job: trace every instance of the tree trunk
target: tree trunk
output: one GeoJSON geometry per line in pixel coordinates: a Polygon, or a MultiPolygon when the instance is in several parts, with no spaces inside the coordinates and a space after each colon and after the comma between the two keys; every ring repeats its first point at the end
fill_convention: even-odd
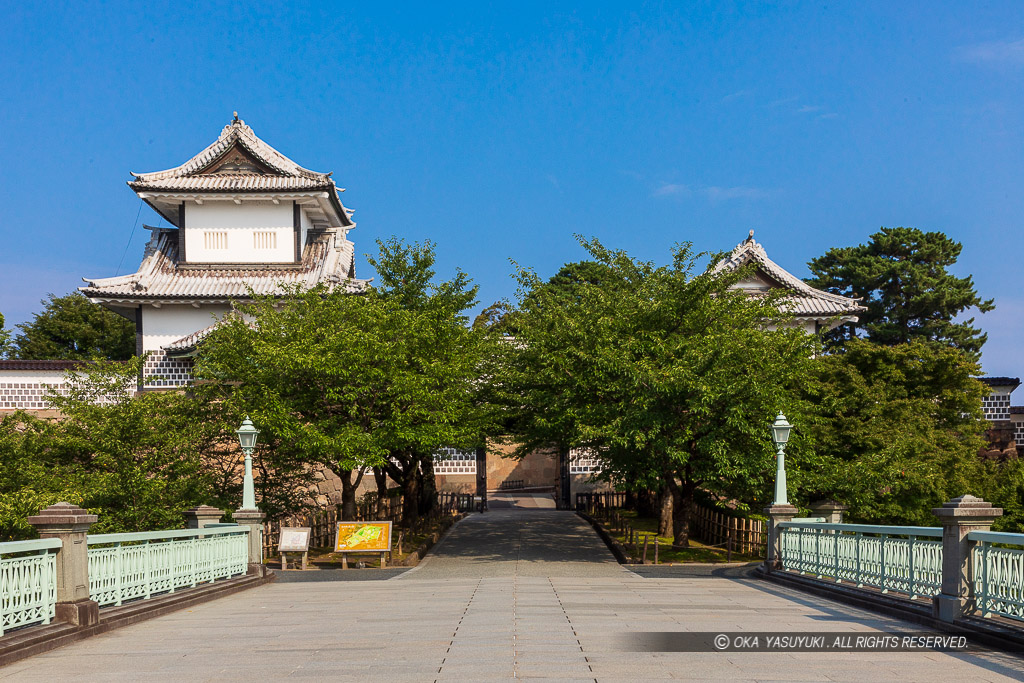
{"type": "Polygon", "coordinates": [[[355,486],[352,483],[352,478],[353,470],[341,470],[339,474],[342,485],[342,501],[341,508],[342,520],[347,521],[354,521],[357,515],[356,506],[355,486]]]}
{"type": "Polygon", "coordinates": [[[689,548],[689,530],[696,484],[691,480],[683,476],[680,482],[676,482],[675,477],[671,476],[667,479],[668,487],[672,494],[672,520],[673,548],[689,548]]]}
{"type": "Polygon", "coordinates": [[[412,526],[419,517],[419,501],[421,486],[421,478],[417,469],[406,473],[405,479],[402,483],[403,487],[403,506],[402,525],[408,528],[412,526]]]}
{"type": "Polygon", "coordinates": [[[658,536],[667,536],[672,529],[673,523],[673,497],[667,486],[663,486],[658,494],[658,515],[659,519],[658,528],[658,536]]]}
{"type": "Polygon", "coordinates": [[[383,467],[373,467],[373,473],[377,490],[377,506],[378,510],[384,509],[386,505],[388,497],[387,477],[387,473],[383,467]]]}
{"type": "Polygon", "coordinates": [[[365,467],[358,470],[339,470],[338,474],[342,484],[342,502],[341,509],[343,521],[355,521],[357,516],[356,501],[356,491],[360,483],[365,472],[365,467]],[[352,476],[355,475],[354,481],[352,476]]]}
{"type": "Polygon", "coordinates": [[[420,514],[428,514],[433,511],[436,504],[437,496],[436,483],[433,465],[433,455],[428,455],[423,458],[419,471],[421,475],[420,503],[419,508],[420,514]]]}
{"type": "Polygon", "coordinates": [[[659,506],[660,499],[655,492],[648,489],[637,491],[637,510],[640,516],[647,517],[657,517],[661,511],[659,506]]]}

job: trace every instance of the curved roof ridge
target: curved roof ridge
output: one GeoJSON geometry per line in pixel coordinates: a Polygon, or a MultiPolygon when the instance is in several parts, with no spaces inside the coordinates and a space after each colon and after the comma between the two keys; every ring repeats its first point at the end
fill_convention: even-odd
{"type": "Polygon", "coordinates": [[[725,269],[736,269],[753,261],[770,277],[786,288],[794,290],[794,294],[800,297],[825,301],[840,305],[852,312],[866,310],[856,299],[816,289],[787,271],[769,258],[764,247],[753,239],[753,230],[749,237],[734,248],[728,257],[716,264],[712,271],[719,272],[725,269]]]}
{"type": "Polygon", "coordinates": [[[179,166],[166,170],[144,173],[131,173],[136,182],[148,182],[193,176],[206,168],[226,153],[237,143],[261,162],[282,175],[298,177],[327,183],[331,174],[313,171],[300,166],[257,136],[250,126],[236,116],[234,120],[223,128],[218,138],[204,149],[179,166]]]}

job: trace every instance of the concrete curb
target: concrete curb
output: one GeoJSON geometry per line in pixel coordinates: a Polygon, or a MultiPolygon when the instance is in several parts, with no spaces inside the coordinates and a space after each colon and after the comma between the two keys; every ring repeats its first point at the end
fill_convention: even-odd
{"type": "Polygon", "coordinates": [[[83,639],[155,617],[271,582],[276,577],[272,571],[261,575],[253,574],[212,584],[207,584],[146,600],[142,600],[118,607],[108,607],[100,610],[100,623],[92,626],[81,627],[64,623],[56,623],[17,630],[0,638],[0,667],[28,657],[60,647],[83,639]]]}
{"type": "Polygon", "coordinates": [[[782,571],[767,571],[763,565],[750,570],[751,576],[856,607],[914,623],[939,631],[973,635],[976,642],[1024,658],[1024,628],[1002,618],[965,617],[949,623],[933,617],[931,601],[918,602],[866,588],[858,588],[782,571]]]}
{"type": "Polygon", "coordinates": [[[413,567],[417,566],[420,562],[433,547],[440,542],[453,526],[463,519],[469,513],[461,513],[450,518],[452,521],[439,531],[435,533],[416,549],[407,555],[401,564],[394,565],[399,566],[413,567]]]}
{"type": "Polygon", "coordinates": [[[600,523],[585,513],[580,511],[576,511],[577,515],[592,526],[598,535],[604,542],[613,555],[620,564],[627,565],[635,565],[636,563],[627,558],[625,548],[609,535],[608,533],[600,523]]]}

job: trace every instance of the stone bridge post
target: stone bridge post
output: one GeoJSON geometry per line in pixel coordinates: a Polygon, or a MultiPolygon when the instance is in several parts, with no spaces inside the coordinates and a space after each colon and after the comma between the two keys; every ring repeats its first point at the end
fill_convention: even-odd
{"type": "Polygon", "coordinates": [[[943,547],[941,593],[933,598],[933,615],[946,622],[952,622],[958,617],[973,612],[975,608],[971,583],[970,559],[973,543],[966,538],[971,531],[988,531],[995,518],[1002,515],[1002,509],[992,507],[990,503],[971,495],[965,495],[945,503],[941,508],[935,508],[931,511],[939,518],[943,526],[943,547]]]}
{"type": "Polygon", "coordinates": [[[37,529],[41,538],[58,538],[63,543],[56,556],[56,597],[55,616],[57,620],[80,626],[98,625],[99,617],[98,603],[90,598],[88,567],[87,534],[89,527],[98,520],[98,516],[67,502],[60,502],[40,511],[38,515],[28,517],[27,522],[37,529]]]}
{"type": "Polygon", "coordinates": [[[214,507],[205,505],[201,505],[185,511],[184,515],[186,519],[186,528],[193,529],[200,529],[212,524],[220,523],[223,515],[223,511],[214,507]]]}
{"type": "Polygon", "coordinates": [[[823,517],[826,523],[841,524],[843,513],[849,508],[833,500],[822,500],[811,505],[811,517],[823,517]]]}
{"type": "Polygon", "coordinates": [[[787,503],[774,503],[764,510],[769,520],[769,535],[765,567],[769,572],[777,568],[781,568],[781,535],[782,529],[778,525],[783,522],[789,521],[796,517],[798,512],[796,507],[787,503]]]}

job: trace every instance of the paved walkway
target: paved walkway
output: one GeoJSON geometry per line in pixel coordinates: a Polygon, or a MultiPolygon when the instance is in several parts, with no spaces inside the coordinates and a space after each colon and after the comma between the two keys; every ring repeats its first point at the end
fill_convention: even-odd
{"type": "Polygon", "coordinates": [[[279,583],[257,588],[71,645],[0,669],[3,681],[140,680],[183,681],[251,681],[289,679],[345,681],[481,681],[516,678],[606,682],[666,679],[750,681],[1000,681],[1024,679],[1023,661],[1004,654],[949,655],[938,653],[694,653],[621,651],[622,633],[652,631],[822,631],[852,633],[912,631],[911,625],[745,577],[741,570],[699,568],[666,578],[669,568],[635,574],[616,564],[596,536],[575,514],[554,511],[507,509],[466,517],[419,567],[387,580],[279,583]]]}

